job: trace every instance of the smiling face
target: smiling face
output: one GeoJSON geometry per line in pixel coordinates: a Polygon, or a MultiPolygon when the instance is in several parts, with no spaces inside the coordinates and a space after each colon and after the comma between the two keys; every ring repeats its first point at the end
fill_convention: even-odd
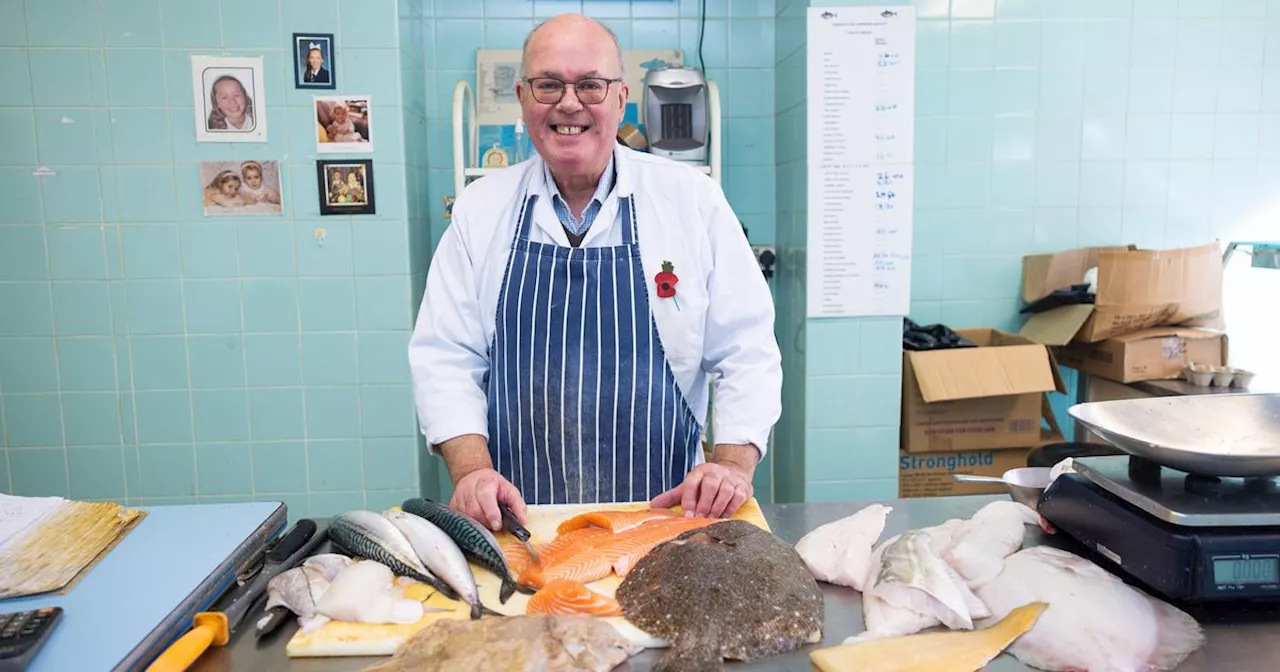
{"type": "Polygon", "coordinates": [[[242,122],[245,114],[247,99],[244,89],[236,79],[227,78],[219,81],[212,88],[212,98],[215,105],[223,114],[229,122],[238,125],[242,122]]]}
{"type": "Polygon", "coordinates": [[[619,79],[623,74],[617,45],[602,26],[584,17],[568,15],[549,20],[537,29],[530,39],[523,60],[523,78],[552,77],[568,82],[559,101],[553,104],[538,102],[529,83],[522,81],[516,86],[524,119],[535,147],[557,177],[594,176],[604,171],[615,144],[618,127],[622,119],[629,92],[625,82],[608,83],[603,101],[596,104],[583,104],[573,83],[585,78],[619,79]]]}
{"type": "Polygon", "coordinates": [[[313,71],[318,71],[323,63],[323,53],[318,49],[312,49],[308,52],[307,61],[309,68],[313,71]]]}
{"type": "Polygon", "coordinates": [[[331,113],[334,122],[338,124],[343,124],[347,121],[348,115],[348,110],[344,105],[338,104],[333,107],[331,113]]]}

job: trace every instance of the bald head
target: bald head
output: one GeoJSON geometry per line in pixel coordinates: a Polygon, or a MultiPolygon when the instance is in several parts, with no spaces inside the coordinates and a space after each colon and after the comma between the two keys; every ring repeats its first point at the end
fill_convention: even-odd
{"type": "Polygon", "coordinates": [[[536,49],[543,43],[555,41],[574,41],[581,43],[597,40],[609,40],[616,55],[616,70],[620,77],[625,77],[625,66],[620,43],[615,33],[605,25],[585,15],[572,13],[558,15],[539,24],[526,36],[522,51],[522,72],[525,78],[538,75],[528,72],[527,67],[532,49],[536,49]]]}

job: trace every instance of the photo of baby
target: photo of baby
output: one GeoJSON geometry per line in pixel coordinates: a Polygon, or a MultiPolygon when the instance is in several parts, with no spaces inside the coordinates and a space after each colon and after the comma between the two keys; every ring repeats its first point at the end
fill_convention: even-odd
{"type": "Polygon", "coordinates": [[[371,160],[356,160],[354,161],[317,161],[317,175],[320,191],[319,209],[323,215],[340,214],[376,214],[373,178],[373,166],[371,160]]]}
{"type": "Polygon", "coordinates": [[[317,125],[317,153],[368,153],[373,151],[373,140],[369,98],[364,96],[350,96],[324,97],[316,96],[314,100],[317,125]]]}
{"type": "Polygon", "coordinates": [[[241,161],[204,162],[200,164],[201,182],[203,189],[202,199],[203,211],[206,216],[267,215],[282,214],[281,180],[278,161],[241,161]]]}

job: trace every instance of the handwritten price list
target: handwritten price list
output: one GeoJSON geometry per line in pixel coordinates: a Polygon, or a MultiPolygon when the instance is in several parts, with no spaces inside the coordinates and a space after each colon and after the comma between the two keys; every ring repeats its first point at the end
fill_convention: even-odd
{"type": "Polygon", "coordinates": [[[815,7],[809,9],[808,51],[808,108],[809,216],[808,313],[810,317],[901,315],[909,313],[912,239],[915,15],[912,6],[885,7],[815,7]]]}

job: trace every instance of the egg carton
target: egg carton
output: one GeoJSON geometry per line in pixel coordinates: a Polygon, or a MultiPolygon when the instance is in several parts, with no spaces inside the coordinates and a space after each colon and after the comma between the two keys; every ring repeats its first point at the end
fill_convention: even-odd
{"type": "Polygon", "coordinates": [[[1232,367],[1190,363],[1183,368],[1180,378],[1194,385],[1204,387],[1232,387],[1247,388],[1255,376],[1254,372],[1232,367]]]}

